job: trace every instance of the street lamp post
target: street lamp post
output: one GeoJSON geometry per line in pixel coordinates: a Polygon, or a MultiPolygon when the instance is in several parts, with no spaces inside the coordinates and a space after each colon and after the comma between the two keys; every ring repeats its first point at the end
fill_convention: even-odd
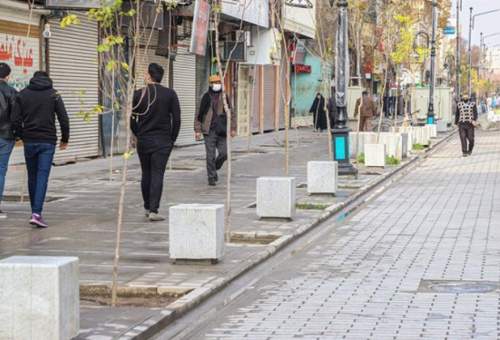
{"type": "Polygon", "coordinates": [[[346,125],[348,117],[347,106],[347,96],[349,77],[348,25],[348,5],[347,0],[337,0],[338,14],[336,40],[335,73],[336,92],[335,97],[337,111],[337,115],[332,133],[332,137],[334,160],[338,162],[339,168],[339,174],[344,175],[357,175],[357,170],[350,162],[349,134],[350,130],[346,125]]]}
{"type": "Polygon", "coordinates": [[[437,0],[433,0],[432,5],[432,27],[431,50],[431,59],[430,72],[431,80],[430,78],[429,97],[429,101],[427,119],[427,124],[435,124],[434,102],[435,82],[436,74],[435,70],[436,52],[436,36],[437,14],[437,0]]]}
{"type": "Polygon", "coordinates": [[[458,100],[459,101],[461,93],[461,83],[460,85],[461,77],[461,44],[460,21],[460,14],[462,6],[462,0],[457,0],[456,17],[457,15],[456,28],[456,33],[457,37],[456,46],[456,72],[455,99],[458,104],[458,100]]]}

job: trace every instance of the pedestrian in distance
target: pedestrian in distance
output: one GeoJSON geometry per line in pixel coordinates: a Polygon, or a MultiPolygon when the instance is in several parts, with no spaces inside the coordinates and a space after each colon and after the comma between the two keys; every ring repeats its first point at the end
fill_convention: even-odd
{"type": "MultiPolygon", "coordinates": [[[[11,69],[7,63],[0,63],[0,204],[1,204],[3,197],[6,175],[8,168],[9,159],[15,144],[15,132],[13,126],[13,116],[16,103],[17,92],[13,87],[9,86],[7,82],[11,73],[11,69]]],[[[0,205],[0,219],[7,218],[7,215],[2,211],[0,205]]]]}
{"type": "Polygon", "coordinates": [[[178,137],[181,125],[181,111],[178,97],[175,91],[160,84],[164,75],[164,69],[156,63],[151,63],[145,75],[146,86],[134,92],[133,107],[133,113],[131,119],[131,129],[133,133],[142,170],[141,187],[146,219],[153,222],[166,220],[159,213],[160,204],[162,195],[165,170],[174,145],[178,137]]]}
{"type": "Polygon", "coordinates": [[[48,186],[50,173],[58,139],[56,127],[56,117],[59,123],[61,134],[59,150],[67,150],[70,133],[70,127],[69,120],[62,97],[53,87],[53,82],[47,73],[43,71],[36,71],[27,87],[20,92],[18,97],[14,121],[14,129],[23,142],[25,158],[28,176],[28,187],[32,214],[29,223],[37,227],[44,228],[49,227],[42,217],[43,208],[48,186]]]}
{"type": "Polygon", "coordinates": [[[376,114],[376,107],[372,99],[367,91],[362,91],[362,97],[357,99],[355,106],[355,116],[360,115],[359,131],[370,131],[372,127],[371,126],[371,121],[376,114]]]}
{"type": "Polygon", "coordinates": [[[476,104],[471,100],[467,94],[463,94],[461,100],[457,105],[457,108],[455,116],[455,123],[459,128],[459,132],[461,143],[463,157],[471,156],[474,146],[475,132],[474,130],[478,117],[478,113],[476,104]]]}
{"type": "Polygon", "coordinates": [[[311,107],[309,111],[313,116],[314,130],[317,131],[324,132],[327,128],[327,121],[325,105],[325,99],[322,94],[318,92],[314,99],[311,107]]]}
{"type": "MultiPolygon", "coordinates": [[[[221,78],[217,75],[212,75],[209,79],[209,89],[203,96],[200,103],[199,111],[195,117],[194,126],[196,140],[199,141],[203,138],[205,143],[206,155],[206,162],[208,181],[209,186],[215,186],[218,180],[217,170],[221,169],[227,158],[227,113],[224,107],[222,92],[222,83],[221,78]]],[[[230,108],[231,114],[231,128],[230,133],[233,138],[236,134],[236,115],[230,108]]],[[[229,102],[226,96],[227,103],[229,102]]]]}

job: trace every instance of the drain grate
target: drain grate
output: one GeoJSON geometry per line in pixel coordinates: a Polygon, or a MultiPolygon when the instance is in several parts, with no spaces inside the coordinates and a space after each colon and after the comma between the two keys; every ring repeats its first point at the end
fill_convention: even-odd
{"type": "Polygon", "coordinates": [[[421,280],[418,291],[421,292],[432,293],[459,294],[481,294],[493,292],[500,290],[500,282],[484,281],[475,281],[453,280],[421,280]]]}

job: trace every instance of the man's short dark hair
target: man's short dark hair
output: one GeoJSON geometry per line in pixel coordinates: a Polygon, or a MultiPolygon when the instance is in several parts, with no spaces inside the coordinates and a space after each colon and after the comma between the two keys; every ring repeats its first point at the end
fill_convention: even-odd
{"type": "Polygon", "coordinates": [[[164,71],[163,67],[156,63],[151,63],[148,68],[148,73],[153,81],[157,83],[160,83],[162,80],[164,75],[164,71]]]}
{"type": "Polygon", "coordinates": [[[49,77],[48,73],[45,71],[36,71],[33,76],[34,78],[41,77],[49,77]]]}
{"type": "Polygon", "coordinates": [[[368,96],[369,92],[368,94],[368,91],[363,91],[362,94],[362,96],[368,96]]]}
{"type": "Polygon", "coordinates": [[[1,62],[3,63],[0,63],[0,79],[4,79],[10,75],[11,73],[11,69],[9,65],[5,63],[1,62]]]}

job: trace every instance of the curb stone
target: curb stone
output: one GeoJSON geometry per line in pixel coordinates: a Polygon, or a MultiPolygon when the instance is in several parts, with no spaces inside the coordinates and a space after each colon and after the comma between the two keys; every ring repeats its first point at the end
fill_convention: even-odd
{"type": "Polygon", "coordinates": [[[247,266],[238,268],[225,277],[219,278],[202,287],[197,288],[169,305],[157,314],[148,318],[141,323],[134,326],[118,339],[125,340],[144,340],[149,339],[161,331],[172,322],[216,293],[220,291],[233,281],[258,265],[262,263],[279,251],[294,241],[333,216],[340,213],[350,214],[368,201],[374,198],[399,179],[404,176],[435,152],[437,148],[454,136],[457,129],[450,131],[444,138],[434,144],[422,154],[413,155],[410,160],[389,172],[382,175],[375,181],[370,184],[361,187],[358,191],[343,202],[334,204],[326,208],[323,214],[314,221],[308,224],[302,225],[292,234],[284,235],[267,245],[264,251],[251,255],[247,261],[247,266]],[[376,187],[379,187],[376,191],[367,197],[362,198],[376,187]],[[381,184],[389,180],[391,180],[380,187],[381,184]]]}

